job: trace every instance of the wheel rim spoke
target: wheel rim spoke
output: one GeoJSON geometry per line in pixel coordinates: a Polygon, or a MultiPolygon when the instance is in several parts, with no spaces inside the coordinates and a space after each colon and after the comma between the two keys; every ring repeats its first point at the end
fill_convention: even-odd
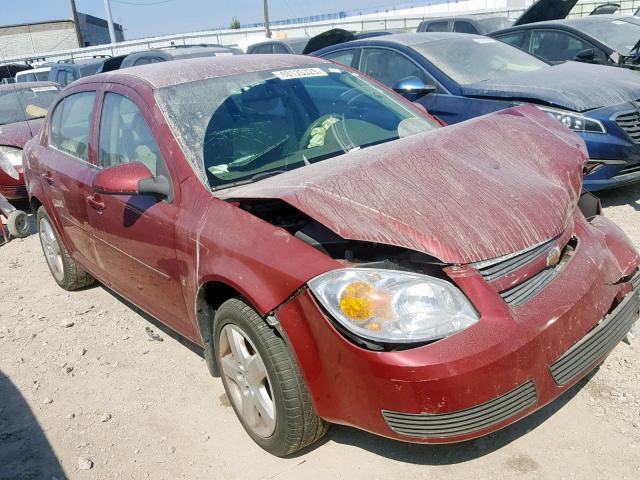
{"type": "Polygon", "coordinates": [[[46,260],[54,277],[60,282],[64,277],[64,267],[61,247],[56,238],[52,227],[50,223],[46,218],[41,218],[39,226],[39,234],[46,260]]]}
{"type": "Polygon", "coordinates": [[[224,326],[219,338],[219,351],[221,368],[224,376],[228,394],[238,414],[242,419],[247,427],[257,434],[266,438],[274,433],[276,425],[276,411],[274,402],[271,394],[272,390],[268,374],[263,360],[248,336],[237,326],[229,324],[224,326]]]}

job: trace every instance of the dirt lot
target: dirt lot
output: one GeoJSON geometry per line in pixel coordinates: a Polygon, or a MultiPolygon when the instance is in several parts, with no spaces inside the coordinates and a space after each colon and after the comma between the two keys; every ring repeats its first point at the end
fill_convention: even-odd
{"type": "MultiPolygon", "coordinates": [[[[562,479],[640,479],[640,340],[618,346],[602,368],[550,406],[511,427],[486,438],[451,446],[410,445],[380,438],[350,428],[333,427],[325,441],[293,458],[279,459],[266,454],[251,442],[232,412],[220,381],[209,376],[197,349],[180,340],[100,286],[69,294],[56,286],[45,264],[36,235],[0,248],[0,479],[124,478],[211,479],[423,479],[507,479],[511,478],[562,479]],[[153,340],[149,328],[163,340],[153,340]]],[[[640,248],[640,188],[629,188],[602,196],[608,216],[618,222],[640,248]]]]}

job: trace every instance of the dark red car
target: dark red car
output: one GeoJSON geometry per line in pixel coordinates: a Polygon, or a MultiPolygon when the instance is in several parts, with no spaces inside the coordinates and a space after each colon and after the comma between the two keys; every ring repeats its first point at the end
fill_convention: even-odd
{"type": "Polygon", "coordinates": [[[287,455],[321,438],[330,422],[350,425],[384,436],[412,442],[441,443],[466,440],[500,429],[554,400],[604,359],[638,319],[638,254],[625,235],[580,194],[586,149],[579,137],[536,108],[524,106],[443,128],[407,101],[356,72],[317,58],[269,55],[186,60],[135,68],[75,81],[55,102],[40,135],[25,148],[26,176],[46,259],[58,284],[69,291],[99,281],[204,348],[211,372],[220,372],[231,403],[251,438],[275,455],[287,455]]]}
{"type": "Polygon", "coordinates": [[[0,194],[10,200],[17,200],[28,199],[22,171],[22,149],[27,141],[38,133],[49,106],[60,90],[58,84],[47,82],[29,82],[16,84],[0,84],[0,194]]]}

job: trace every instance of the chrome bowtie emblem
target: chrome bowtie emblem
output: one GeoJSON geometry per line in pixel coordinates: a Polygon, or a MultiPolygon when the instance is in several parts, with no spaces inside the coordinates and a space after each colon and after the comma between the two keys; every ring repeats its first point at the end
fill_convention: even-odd
{"type": "Polygon", "coordinates": [[[547,259],[546,261],[547,267],[555,266],[559,264],[561,257],[561,252],[560,248],[556,246],[551,249],[547,255],[547,259]]]}

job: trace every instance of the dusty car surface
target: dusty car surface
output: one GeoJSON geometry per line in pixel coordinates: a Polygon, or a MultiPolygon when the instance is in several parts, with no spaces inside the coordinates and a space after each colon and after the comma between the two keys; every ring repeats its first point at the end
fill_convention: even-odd
{"type": "Polygon", "coordinates": [[[271,55],[184,60],[80,79],[61,93],[39,137],[31,140],[25,153],[27,179],[45,256],[57,284],[70,290],[99,281],[203,347],[211,373],[220,373],[231,403],[248,434],[267,451],[284,456],[317,441],[334,422],[409,442],[444,443],[469,439],[500,429],[554,400],[604,359],[638,319],[637,272],[640,258],[624,234],[579,195],[586,150],[581,139],[537,108],[526,105],[445,128],[407,101],[349,68],[309,57],[271,55]]]}
{"type": "Polygon", "coordinates": [[[10,84],[0,85],[0,193],[9,200],[19,200],[27,198],[27,194],[22,171],[22,149],[27,141],[37,134],[41,126],[48,107],[60,90],[58,84],[47,82],[32,82],[30,83],[10,84]]]}

